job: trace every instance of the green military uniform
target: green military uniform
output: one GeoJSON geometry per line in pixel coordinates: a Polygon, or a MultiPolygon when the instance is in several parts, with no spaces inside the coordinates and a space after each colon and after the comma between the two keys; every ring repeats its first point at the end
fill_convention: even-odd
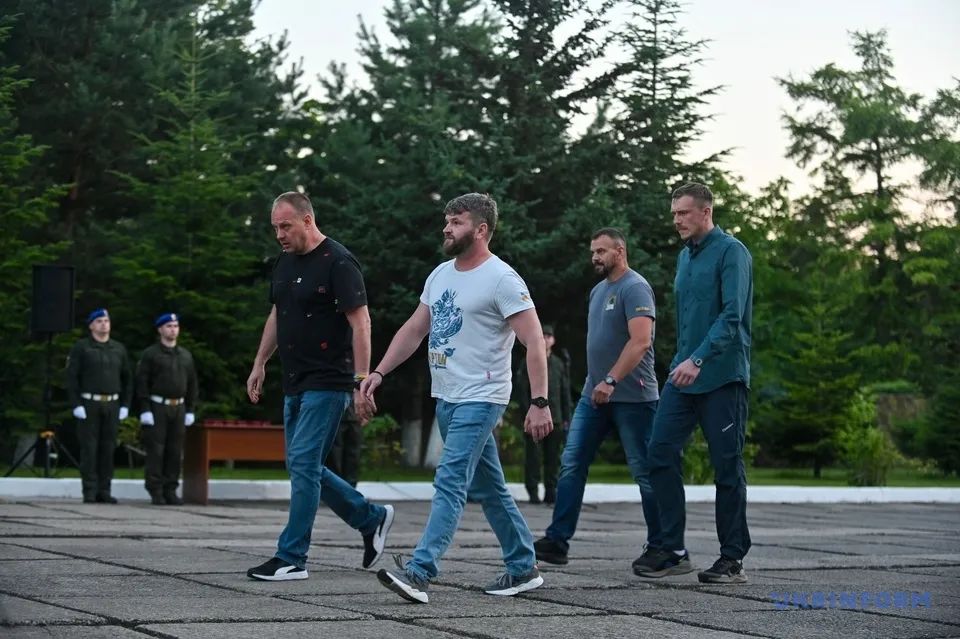
{"type": "Polygon", "coordinates": [[[159,342],[144,350],[137,367],[136,378],[137,396],[140,414],[148,412],[153,414],[154,425],[142,425],[142,435],[146,451],[145,476],[145,487],[155,502],[180,503],[176,496],[181,469],[186,414],[195,412],[198,395],[198,382],[193,357],[188,350],[180,346],[168,347],[159,342]]]}
{"type": "Polygon", "coordinates": [[[132,389],[132,376],[127,350],[120,342],[112,339],[100,342],[88,336],[77,341],[70,351],[67,368],[67,390],[72,407],[82,406],[86,413],[86,418],[78,420],[78,438],[80,445],[80,468],[84,501],[111,501],[111,484],[114,470],[113,461],[119,418],[120,407],[128,407],[131,401],[132,389]]]}
{"type": "MultiPolygon", "coordinates": [[[[555,429],[538,444],[530,435],[525,433],[525,484],[532,502],[539,502],[538,486],[541,480],[541,463],[543,470],[543,481],[545,488],[545,499],[549,504],[555,501],[560,456],[563,446],[564,435],[562,425],[570,421],[572,413],[572,404],[570,386],[569,371],[565,361],[552,352],[548,357],[548,400],[555,429]]],[[[521,415],[525,416],[529,408],[531,396],[529,381],[525,365],[521,365],[515,387],[515,396],[521,409],[521,415]]]]}

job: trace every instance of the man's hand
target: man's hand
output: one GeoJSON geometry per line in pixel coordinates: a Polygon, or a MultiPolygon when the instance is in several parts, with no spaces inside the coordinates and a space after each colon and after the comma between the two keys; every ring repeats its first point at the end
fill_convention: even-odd
{"type": "Polygon", "coordinates": [[[353,391],[353,406],[358,421],[361,426],[366,425],[374,415],[376,410],[375,404],[371,401],[367,400],[360,389],[353,391]]]}
{"type": "Polygon", "coordinates": [[[185,427],[191,427],[195,422],[195,414],[191,412],[187,412],[184,419],[185,427]]]}
{"type": "Polygon", "coordinates": [[[153,413],[149,411],[141,412],[139,419],[142,426],[152,426],[155,424],[154,417],[153,413]]]}
{"type": "Polygon", "coordinates": [[[370,373],[362,382],[359,391],[366,401],[370,403],[373,412],[375,413],[377,409],[374,399],[374,394],[377,388],[381,385],[383,378],[381,374],[377,373],[370,373]]]}
{"type": "Polygon", "coordinates": [[[84,406],[80,405],[80,406],[75,407],[72,413],[75,418],[79,420],[83,420],[87,418],[86,412],[84,406]]]}
{"type": "Polygon", "coordinates": [[[538,442],[545,438],[553,429],[552,417],[549,408],[540,408],[534,405],[531,405],[525,418],[524,431],[531,436],[534,440],[538,442]]]}
{"type": "Polygon", "coordinates": [[[254,404],[258,403],[261,397],[263,382],[265,378],[265,365],[259,365],[255,363],[247,381],[247,393],[250,400],[254,404]]]}
{"type": "Polygon", "coordinates": [[[594,407],[608,403],[615,389],[614,387],[604,381],[600,381],[594,388],[591,395],[591,401],[594,407]]]}
{"type": "Polygon", "coordinates": [[[679,388],[685,387],[691,385],[697,378],[701,369],[695,365],[691,359],[687,359],[682,362],[674,369],[669,373],[668,377],[674,385],[679,388]]]}
{"type": "Polygon", "coordinates": [[[129,411],[128,407],[121,406],[119,409],[118,417],[120,421],[125,420],[129,415],[129,411]]]}

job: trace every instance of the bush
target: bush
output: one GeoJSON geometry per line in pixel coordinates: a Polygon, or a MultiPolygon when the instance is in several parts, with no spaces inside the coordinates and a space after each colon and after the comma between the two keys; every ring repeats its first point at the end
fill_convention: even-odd
{"type": "Polygon", "coordinates": [[[380,468],[394,464],[402,457],[403,449],[399,441],[400,426],[392,416],[388,414],[374,416],[363,428],[363,438],[364,454],[363,461],[364,465],[370,468],[380,468]]]}
{"type": "Polygon", "coordinates": [[[847,471],[848,483],[855,486],[886,486],[889,471],[903,459],[889,435],[876,427],[876,408],[873,396],[870,392],[858,392],[852,401],[847,412],[847,421],[844,427],[838,432],[837,441],[841,459],[847,471]]]}
{"type": "MultiPolygon", "coordinates": [[[[683,453],[683,470],[684,484],[709,484],[714,482],[714,471],[710,459],[708,445],[701,429],[697,428],[685,446],[683,453]]],[[[751,466],[759,448],[756,444],[746,443],[743,450],[744,466],[751,466]]]]}
{"type": "Polygon", "coordinates": [[[946,378],[931,399],[931,405],[919,437],[921,446],[927,457],[933,459],[944,474],[956,473],[960,475],[960,387],[960,374],[955,372],[946,378]]]}

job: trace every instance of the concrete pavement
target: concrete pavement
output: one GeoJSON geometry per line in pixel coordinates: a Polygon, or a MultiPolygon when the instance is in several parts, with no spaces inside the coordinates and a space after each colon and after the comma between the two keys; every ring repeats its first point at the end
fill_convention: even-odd
{"type": "MultiPolygon", "coordinates": [[[[542,566],[544,587],[517,598],[490,597],[479,590],[500,571],[498,546],[478,506],[469,504],[428,605],[408,604],[380,586],[372,571],[361,570],[361,537],[323,508],[317,516],[307,580],[282,583],[253,582],[244,571],[271,556],[287,514],[284,502],[223,502],[207,507],[153,507],[138,501],[111,506],[66,500],[0,501],[0,636],[8,639],[148,637],[259,639],[267,637],[412,638],[471,637],[475,638],[774,637],[910,637],[960,637],[960,513],[954,504],[751,504],[749,515],[754,546],[744,564],[751,582],[741,586],[702,586],[694,574],[648,581],[632,575],[629,564],[641,551],[643,528],[639,503],[586,504],[567,567],[542,566]]],[[[705,569],[717,556],[712,504],[689,504],[687,543],[694,563],[705,569]]],[[[398,502],[397,519],[388,543],[391,552],[410,554],[430,508],[428,502],[398,502]]],[[[549,508],[520,503],[536,537],[549,523],[549,508]]],[[[389,555],[377,567],[393,565],[389,555]]]]}

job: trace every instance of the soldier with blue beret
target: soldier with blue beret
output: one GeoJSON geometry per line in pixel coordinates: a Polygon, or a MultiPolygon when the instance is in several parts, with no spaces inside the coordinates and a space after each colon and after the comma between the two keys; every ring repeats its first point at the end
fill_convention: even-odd
{"type": "Polygon", "coordinates": [[[185,428],[194,424],[198,394],[198,383],[195,365],[191,353],[177,343],[180,329],[178,313],[161,314],[154,322],[160,340],[144,350],[137,367],[136,376],[137,399],[140,407],[140,420],[146,453],[145,474],[145,486],[154,505],[182,505],[183,501],[177,494],[182,463],[182,456],[185,428]]]}

